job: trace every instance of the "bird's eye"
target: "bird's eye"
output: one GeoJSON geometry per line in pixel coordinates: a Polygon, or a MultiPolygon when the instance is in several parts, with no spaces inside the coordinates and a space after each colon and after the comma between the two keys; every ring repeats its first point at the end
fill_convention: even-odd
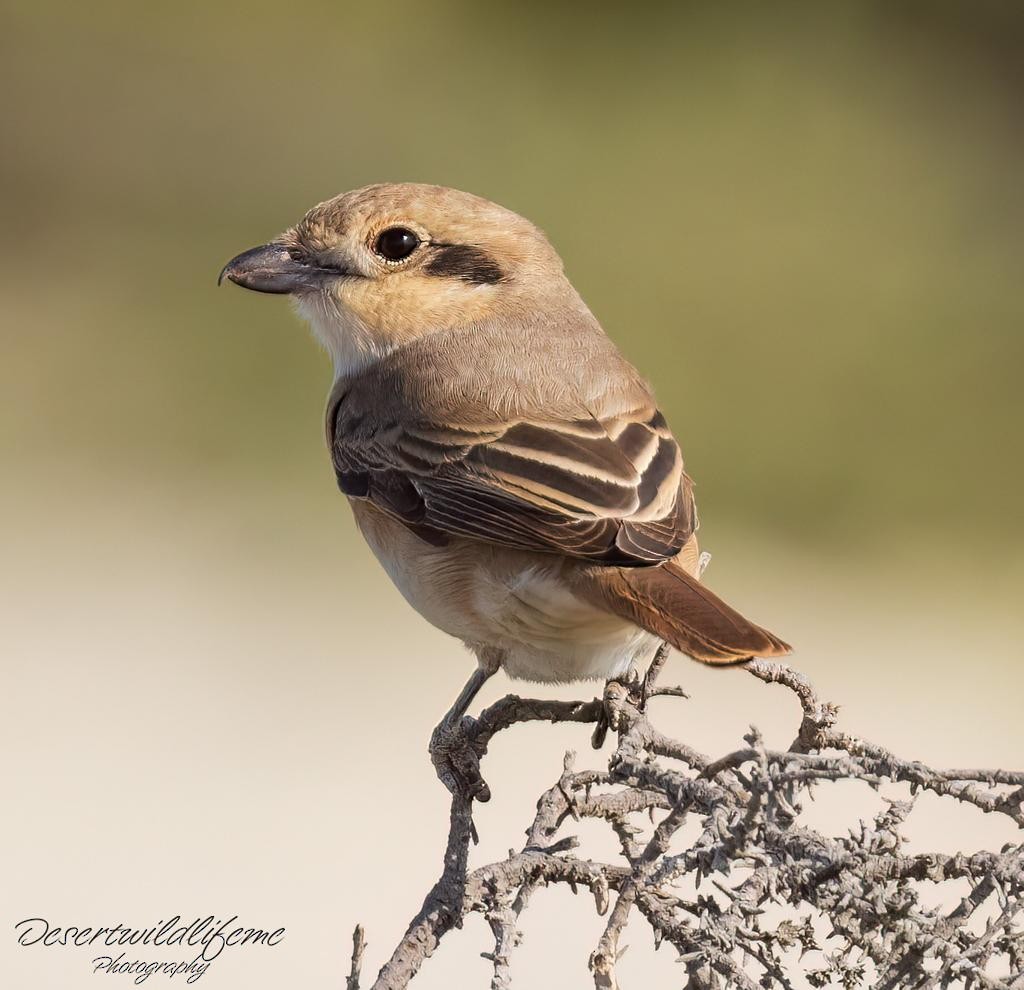
{"type": "Polygon", "coordinates": [[[389,261],[400,261],[411,255],[421,241],[414,232],[406,228],[400,227],[393,227],[385,230],[379,235],[375,243],[374,249],[378,255],[389,261]]]}

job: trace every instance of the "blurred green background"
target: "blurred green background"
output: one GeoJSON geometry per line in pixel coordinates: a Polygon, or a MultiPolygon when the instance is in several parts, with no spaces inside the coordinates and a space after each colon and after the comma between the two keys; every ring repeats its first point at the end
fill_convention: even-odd
{"type": "MultiPolygon", "coordinates": [[[[348,964],[342,931],[367,923],[375,970],[434,879],[447,821],[446,797],[426,763],[425,739],[470,669],[466,652],[411,612],[361,543],[332,479],[320,423],[331,370],[284,301],[214,284],[224,261],[294,222],[314,202],[374,180],[419,180],[465,188],[522,212],[549,232],[578,288],[626,354],[651,377],[697,482],[710,585],[797,646],[794,661],[842,711],[843,727],[933,765],[1022,765],[1024,526],[1020,432],[1024,410],[1024,6],[1014,0],[590,5],[429,3],[0,2],[0,253],[1,657],[0,754],[10,807],[1,843],[11,910],[81,924],[239,910],[247,923],[288,925],[289,941],[270,966],[256,956],[230,961],[213,978],[223,987],[335,986],[348,964]],[[380,883],[383,853],[404,883],[380,883]],[[388,745],[367,750],[385,724],[388,745]]],[[[663,729],[710,753],[728,752],[755,721],[774,745],[789,745],[799,715],[784,693],[675,658],[668,672],[695,700],[664,710],[663,729]]],[[[478,810],[481,863],[518,844],[536,795],[559,775],[564,748],[600,763],[578,726],[536,727],[494,746],[485,771],[496,799],[478,810]]],[[[593,986],[584,964],[596,940],[574,901],[540,898],[522,961],[526,986],[593,986]]],[[[94,979],[81,952],[34,956],[3,940],[15,986],[89,988],[94,979]]],[[[952,851],[1017,841],[967,813],[923,804],[915,833],[952,851]]],[[[416,986],[442,988],[487,982],[483,929],[443,948],[416,986]]],[[[624,963],[628,986],[676,986],[679,967],[640,937],[624,963]]],[[[837,835],[871,807],[852,792],[837,807],[837,835]]],[[[588,698],[593,684],[545,691],[588,698]]],[[[510,689],[496,676],[483,702],[510,689]]]]}
{"type": "Polygon", "coordinates": [[[1003,563],[1020,557],[1024,330],[1024,130],[1021,123],[1024,23],[1019,3],[651,4],[632,6],[305,3],[42,4],[5,1],[2,27],[3,117],[3,443],[8,471],[48,461],[84,484],[121,473],[165,486],[193,480],[306,487],[326,481],[319,420],[329,371],[284,303],[213,287],[218,267],[237,251],[277,233],[317,201],[372,180],[420,180],[466,188],[523,212],[550,233],[578,287],[611,334],[653,380],[698,484],[705,523],[865,556],[907,541],[1003,563]]]}

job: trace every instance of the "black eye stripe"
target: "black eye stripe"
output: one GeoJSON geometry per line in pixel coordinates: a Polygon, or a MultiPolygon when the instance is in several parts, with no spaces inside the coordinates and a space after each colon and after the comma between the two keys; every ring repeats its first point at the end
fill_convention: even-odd
{"type": "Polygon", "coordinates": [[[424,270],[428,274],[443,277],[457,277],[476,284],[495,284],[504,280],[505,274],[496,261],[482,249],[469,245],[454,244],[448,245],[435,245],[436,251],[424,270]]]}
{"type": "Polygon", "coordinates": [[[403,227],[392,227],[384,230],[377,236],[374,246],[374,251],[379,255],[389,261],[397,261],[402,260],[410,256],[420,244],[420,239],[413,231],[403,227]]]}

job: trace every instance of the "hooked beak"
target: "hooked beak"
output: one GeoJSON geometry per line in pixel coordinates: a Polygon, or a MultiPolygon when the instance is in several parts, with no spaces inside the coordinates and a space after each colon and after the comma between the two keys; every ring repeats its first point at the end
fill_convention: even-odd
{"type": "Polygon", "coordinates": [[[248,250],[238,255],[226,264],[219,275],[217,285],[221,284],[225,278],[245,288],[260,292],[278,294],[290,294],[318,290],[329,281],[347,273],[338,267],[325,267],[294,258],[285,245],[272,242],[248,250]]]}

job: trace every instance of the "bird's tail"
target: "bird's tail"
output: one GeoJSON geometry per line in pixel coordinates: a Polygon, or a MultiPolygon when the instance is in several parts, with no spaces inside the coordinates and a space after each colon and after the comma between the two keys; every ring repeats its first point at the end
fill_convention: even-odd
{"type": "Polygon", "coordinates": [[[704,663],[719,665],[742,662],[753,657],[778,657],[792,652],[790,646],[771,633],[746,619],[672,561],[659,566],[630,568],[590,567],[578,571],[576,592],[582,597],[660,637],[685,654],[704,663]]]}

